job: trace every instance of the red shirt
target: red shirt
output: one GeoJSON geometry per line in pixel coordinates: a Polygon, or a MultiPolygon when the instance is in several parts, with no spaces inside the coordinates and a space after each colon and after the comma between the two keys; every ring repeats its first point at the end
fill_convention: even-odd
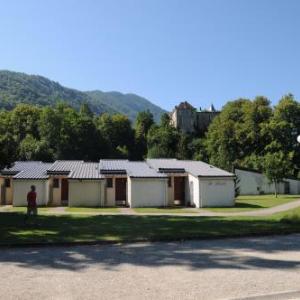
{"type": "Polygon", "coordinates": [[[30,207],[34,207],[38,206],[36,204],[36,198],[37,196],[36,192],[30,191],[29,193],[28,191],[27,198],[28,206],[30,207]]]}

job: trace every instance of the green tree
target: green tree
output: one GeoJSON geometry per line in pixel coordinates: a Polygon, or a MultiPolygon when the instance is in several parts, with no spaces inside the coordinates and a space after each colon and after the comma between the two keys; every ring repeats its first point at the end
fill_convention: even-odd
{"type": "Polygon", "coordinates": [[[97,125],[105,140],[109,141],[110,146],[111,150],[110,156],[114,158],[122,158],[127,157],[131,158],[132,154],[134,150],[134,131],[131,125],[130,121],[125,115],[117,114],[111,116],[107,114],[102,114],[97,120],[97,125]]]}
{"type": "Polygon", "coordinates": [[[179,135],[178,143],[177,147],[176,158],[184,160],[189,159],[191,159],[193,150],[191,146],[193,145],[191,143],[193,138],[190,136],[186,134],[180,132],[179,135]]]}
{"type": "Polygon", "coordinates": [[[278,183],[282,181],[283,179],[288,173],[291,167],[290,159],[287,157],[285,155],[282,151],[277,151],[279,152],[271,152],[273,153],[268,152],[264,157],[264,172],[268,179],[273,183],[275,188],[274,191],[276,197],[277,197],[278,191],[278,183]]]}
{"type": "Polygon", "coordinates": [[[282,151],[285,155],[291,159],[291,167],[290,171],[294,176],[298,176],[298,170],[300,166],[300,148],[297,142],[297,137],[300,133],[300,104],[294,99],[293,95],[290,94],[283,97],[275,107],[273,115],[266,129],[270,137],[269,151],[282,151]]]}
{"type": "Polygon", "coordinates": [[[179,133],[173,128],[169,126],[165,127],[156,125],[151,127],[148,133],[147,139],[148,141],[148,158],[172,158],[176,157],[177,150],[179,139],[179,133]]]}
{"type": "Polygon", "coordinates": [[[82,159],[88,161],[90,160],[95,161],[99,160],[100,158],[104,158],[108,156],[108,146],[106,141],[103,137],[101,133],[96,127],[95,123],[93,121],[90,117],[84,115],[84,116],[80,115],[76,120],[75,127],[76,143],[72,146],[74,146],[73,151],[77,159],[82,159]]]}
{"type": "Polygon", "coordinates": [[[164,127],[168,127],[172,126],[170,124],[171,119],[169,114],[167,113],[163,113],[161,116],[160,122],[160,126],[164,127]]]}
{"type": "Polygon", "coordinates": [[[139,112],[136,119],[135,128],[135,144],[134,159],[139,160],[141,160],[147,156],[147,135],[149,130],[154,123],[153,114],[149,111],[142,111],[144,112],[139,112]]]}
{"type": "Polygon", "coordinates": [[[11,114],[11,119],[13,126],[13,133],[17,142],[18,143],[19,143],[24,139],[27,134],[31,134],[34,138],[39,138],[39,133],[38,126],[39,128],[40,109],[35,106],[30,105],[26,104],[18,104],[13,110],[11,114]]]}
{"type": "Polygon", "coordinates": [[[257,156],[263,156],[265,147],[270,141],[270,137],[266,128],[272,114],[269,100],[263,97],[257,97],[252,101],[245,99],[239,99],[235,101],[229,102],[225,105],[222,111],[213,121],[209,127],[205,144],[210,163],[231,171],[234,165],[239,165],[248,167],[257,156]]]}
{"type": "Polygon", "coordinates": [[[31,135],[28,134],[22,141],[20,144],[19,149],[19,156],[18,156],[20,160],[32,160],[51,161],[52,159],[52,154],[49,150],[48,145],[45,140],[38,140],[31,135]]]}
{"type": "Polygon", "coordinates": [[[39,129],[39,134],[41,138],[47,142],[49,149],[52,154],[52,160],[61,158],[59,155],[59,149],[61,141],[61,135],[60,137],[64,116],[64,114],[56,109],[48,107],[42,109],[40,116],[39,129]]]}
{"type": "Polygon", "coordinates": [[[17,153],[16,151],[17,147],[17,143],[15,139],[12,131],[11,112],[5,111],[0,111],[0,169],[1,169],[10,165],[13,161],[17,159],[17,153]]]}
{"type": "Polygon", "coordinates": [[[80,112],[81,117],[82,116],[93,118],[94,115],[88,104],[89,103],[83,102],[85,103],[81,104],[79,114],[80,112]]]}
{"type": "Polygon", "coordinates": [[[205,144],[205,139],[201,138],[193,138],[190,145],[192,155],[192,159],[195,160],[200,160],[205,162],[209,162],[209,159],[206,151],[205,144]]]}

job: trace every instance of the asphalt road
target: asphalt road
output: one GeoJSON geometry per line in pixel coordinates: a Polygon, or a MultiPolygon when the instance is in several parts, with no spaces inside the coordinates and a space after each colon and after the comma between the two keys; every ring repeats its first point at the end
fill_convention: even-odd
{"type": "Polygon", "coordinates": [[[145,243],[121,245],[29,248],[0,249],[0,299],[134,299],[267,299],[300,299],[300,235],[270,237],[179,242],[161,243],[145,243]]]}

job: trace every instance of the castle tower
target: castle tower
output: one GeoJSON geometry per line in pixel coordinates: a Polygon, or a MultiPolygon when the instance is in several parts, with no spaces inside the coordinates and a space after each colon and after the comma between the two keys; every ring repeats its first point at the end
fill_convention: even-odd
{"type": "Polygon", "coordinates": [[[216,110],[213,104],[210,105],[208,109],[202,110],[200,107],[199,111],[186,101],[184,101],[174,108],[170,114],[171,120],[171,124],[176,128],[180,130],[185,133],[198,133],[201,135],[207,131],[208,127],[212,121],[220,112],[216,110]]]}
{"type": "Polygon", "coordinates": [[[171,124],[176,128],[181,130],[182,132],[187,133],[191,133],[195,132],[195,129],[197,121],[197,112],[195,108],[189,103],[186,101],[184,101],[174,108],[170,115],[171,117],[171,124]]]}

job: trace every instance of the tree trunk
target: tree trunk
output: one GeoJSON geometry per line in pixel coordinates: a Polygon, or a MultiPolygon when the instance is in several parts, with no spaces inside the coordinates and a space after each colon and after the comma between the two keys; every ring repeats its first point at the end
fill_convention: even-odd
{"type": "Polygon", "coordinates": [[[277,199],[277,182],[275,179],[274,183],[275,189],[275,196],[277,199]]]}

